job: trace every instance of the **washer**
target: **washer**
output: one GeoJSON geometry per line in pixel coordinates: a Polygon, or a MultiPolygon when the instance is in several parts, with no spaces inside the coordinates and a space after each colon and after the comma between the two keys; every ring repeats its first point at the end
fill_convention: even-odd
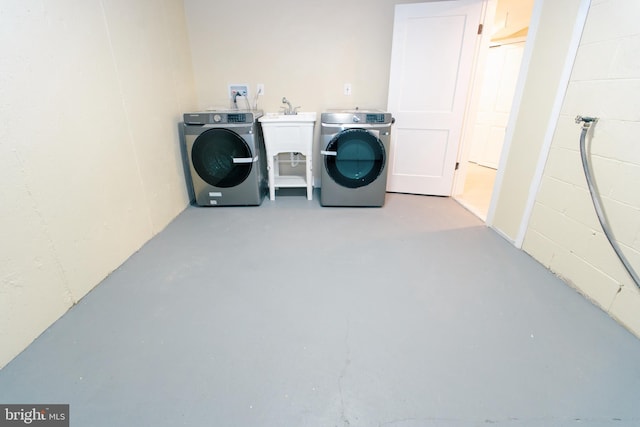
{"type": "Polygon", "coordinates": [[[267,191],[266,156],[261,130],[257,119],[263,115],[261,111],[230,110],[187,113],[183,115],[184,137],[196,204],[202,206],[219,206],[260,205],[267,191]]]}
{"type": "Polygon", "coordinates": [[[390,144],[390,135],[393,119],[390,113],[377,110],[355,110],[329,111],[321,114],[321,130],[320,153],[322,157],[321,190],[320,204],[324,206],[363,206],[380,207],[384,205],[387,179],[387,162],[390,144]]]}

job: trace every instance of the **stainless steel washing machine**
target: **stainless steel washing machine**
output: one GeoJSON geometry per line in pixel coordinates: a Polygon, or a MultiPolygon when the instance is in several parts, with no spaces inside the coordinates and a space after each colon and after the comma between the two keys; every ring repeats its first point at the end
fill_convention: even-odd
{"type": "Polygon", "coordinates": [[[231,111],[212,111],[189,113],[184,113],[184,135],[196,204],[202,206],[221,206],[260,205],[267,191],[266,157],[262,133],[257,119],[262,116],[262,111],[229,110],[231,111]]]}
{"type": "Polygon", "coordinates": [[[321,186],[320,204],[324,206],[364,206],[379,207],[384,205],[386,191],[387,171],[387,162],[390,144],[390,134],[393,121],[392,114],[376,110],[355,110],[329,111],[321,114],[321,130],[320,153],[322,157],[321,186]]]}

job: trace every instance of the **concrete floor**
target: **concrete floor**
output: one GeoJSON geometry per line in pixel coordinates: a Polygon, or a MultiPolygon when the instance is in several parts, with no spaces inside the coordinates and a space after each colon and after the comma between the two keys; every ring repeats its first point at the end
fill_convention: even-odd
{"type": "Polygon", "coordinates": [[[317,200],[308,201],[302,196],[282,196],[252,208],[189,208],[0,372],[0,403],[70,403],[72,426],[340,426],[416,427],[421,426],[640,426],[640,341],[526,255],[485,227],[483,223],[451,199],[389,194],[384,208],[321,208],[317,200]]]}

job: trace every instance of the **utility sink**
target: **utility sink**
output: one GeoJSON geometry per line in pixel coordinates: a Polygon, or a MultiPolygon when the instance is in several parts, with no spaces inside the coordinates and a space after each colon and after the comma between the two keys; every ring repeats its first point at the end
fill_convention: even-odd
{"type": "Polygon", "coordinates": [[[304,123],[315,122],[317,117],[317,112],[299,112],[294,115],[287,115],[283,113],[267,113],[258,120],[262,123],[304,123]]]}
{"type": "Polygon", "coordinates": [[[268,176],[270,199],[275,200],[275,188],[290,187],[307,187],[307,199],[311,201],[313,192],[312,183],[312,159],[314,132],[314,128],[317,116],[317,112],[299,112],[294,115],[287,115],[283,113],[268,113],[259,118],[263,132],[267,158],[268,176]],[[282,161],[278,155],[282,153],[292,153],[304,156],[304,174],[281,175],[279,164],[282,161]]]}

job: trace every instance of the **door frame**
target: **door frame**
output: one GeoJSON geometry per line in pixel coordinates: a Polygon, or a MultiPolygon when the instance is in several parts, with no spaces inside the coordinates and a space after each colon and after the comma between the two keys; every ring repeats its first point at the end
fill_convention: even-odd
{"type": "Polygon", "coordinates": [[[456,201],[458,196],[462,194],[467,173],[467,162],[470,155],[474,124],[476,120],[481,92],[492,29],[492,23],[495,17],[498,0],[484,0],[484,9],[482,13],[483,32],[476,47],[475,57],[473,63],[472,77],[463,121],[462,136],[460,143],[457,160],[457,169],[454,173],[453,184],[451,192],[451,197],[456,201]]]}
{"type": "MultiPolygon", "coordinates": [[[[493,189],[489,210],[487,215],[486,224],[518,248],[522,248],[539,189],[542,181],[544,170],[555,130],[573,66],[578,50],[582,33],[588,16],[591,0],[580,0],[578,12],[573,25],[573,33],[563,68],[563,72],[557,87],[553,108],[547,123],[541,123],[545,128],[545,137],[537,159],[535,172],[529,184],[529,189],[523,213],[519,220],[519,227],[515,238],[506,235],[494,226],[495,214],[503,182],[505,170],[521,103],[536,36],[538,31],[543,8],[544,0],[535,0],[532,12],[531,20],[520,72],[509,121],[507,125],[504,143],[493,189]]],[[[469,128],[473,123],[475,110],[473,104],[468,120],[462,143],[464,149],[460,151],[458,161],[465,167],[470,147],[470,139],[469,128]]],[[[466,174],[466,168],[461,168],[454,177],[454,189],[456,193],[452,194],[454,199],[463,191],[466,174]]],[[[475,86],[475,79],[472,91],[480,90],[480,86],[475,86]]]]}
{"type": "MultiPolygon", "coordinates": [[[[535,39],[538,31],[544,0],[535,0],[533,7],[530,25],[511,111],[505,134],[505,138],[494,185],[489,209],[485,223],[518,248],[522,248],[537,195],[541,183],[546,162],[551,146],[553,136],[579,45],[581,36],[587,17],[591,0],[580,0],[579,10],[573,28],[573,35],[564,66],[563,74],[557,90],[552,113],[548,122],[541,125],[546,126],[545,138],[537,162],[535,173],[530,183],[527,200],[517,234],[514,238],[505,235],[499,230],[494,227],[495,212],[504,177],[504,172],[512,142],[513,136],[533,51],[535,39]]],[[[461,167],[454,176],[454,191],[451,196],[455,199],[463,192],[466,175],[466,164],[469,156],[471,141],[471,133],[477,110],[477,98],[481,89],[481,81],[474,78],[469,116],[465,118],[465,132],[463,133],[462,148],[459,153],[459,162],[461,167]]],[[[477,65],[481,76],[483,63],[479,61],[477,65]]]]}
{"type": "MultiPolygon", "coordinates": [[[[451,197],[455,199],[462,194],[467,176],[467,165],[472,143],[474,124],[478,113],[479,98],[481,94],[487,53],[489,48],[492,25],[495,15],[498,0],[487,0],[487,8],[484,20],[486,30],[483,35],[477,58],[475,74],[472,84],[469,102],[468,113],[465,117],[465,122],[458,160],[459,168],[454,176],[454,183],[451,197]]],[[[534,43],[538,29],[543,4],[545,0],[535,0],[532,11],[528,34],[526,40],[521,64],[509,118],[505,132],[505,136],[493,189],[489,208],[485,222],[487,226],[492,227],[498,198],[502,185],[508,155],[512,142],[514,130],[516,123],[534,47],[534,43]]],[[[539,181],[534,186],[539,186],[539,181]]]]}

